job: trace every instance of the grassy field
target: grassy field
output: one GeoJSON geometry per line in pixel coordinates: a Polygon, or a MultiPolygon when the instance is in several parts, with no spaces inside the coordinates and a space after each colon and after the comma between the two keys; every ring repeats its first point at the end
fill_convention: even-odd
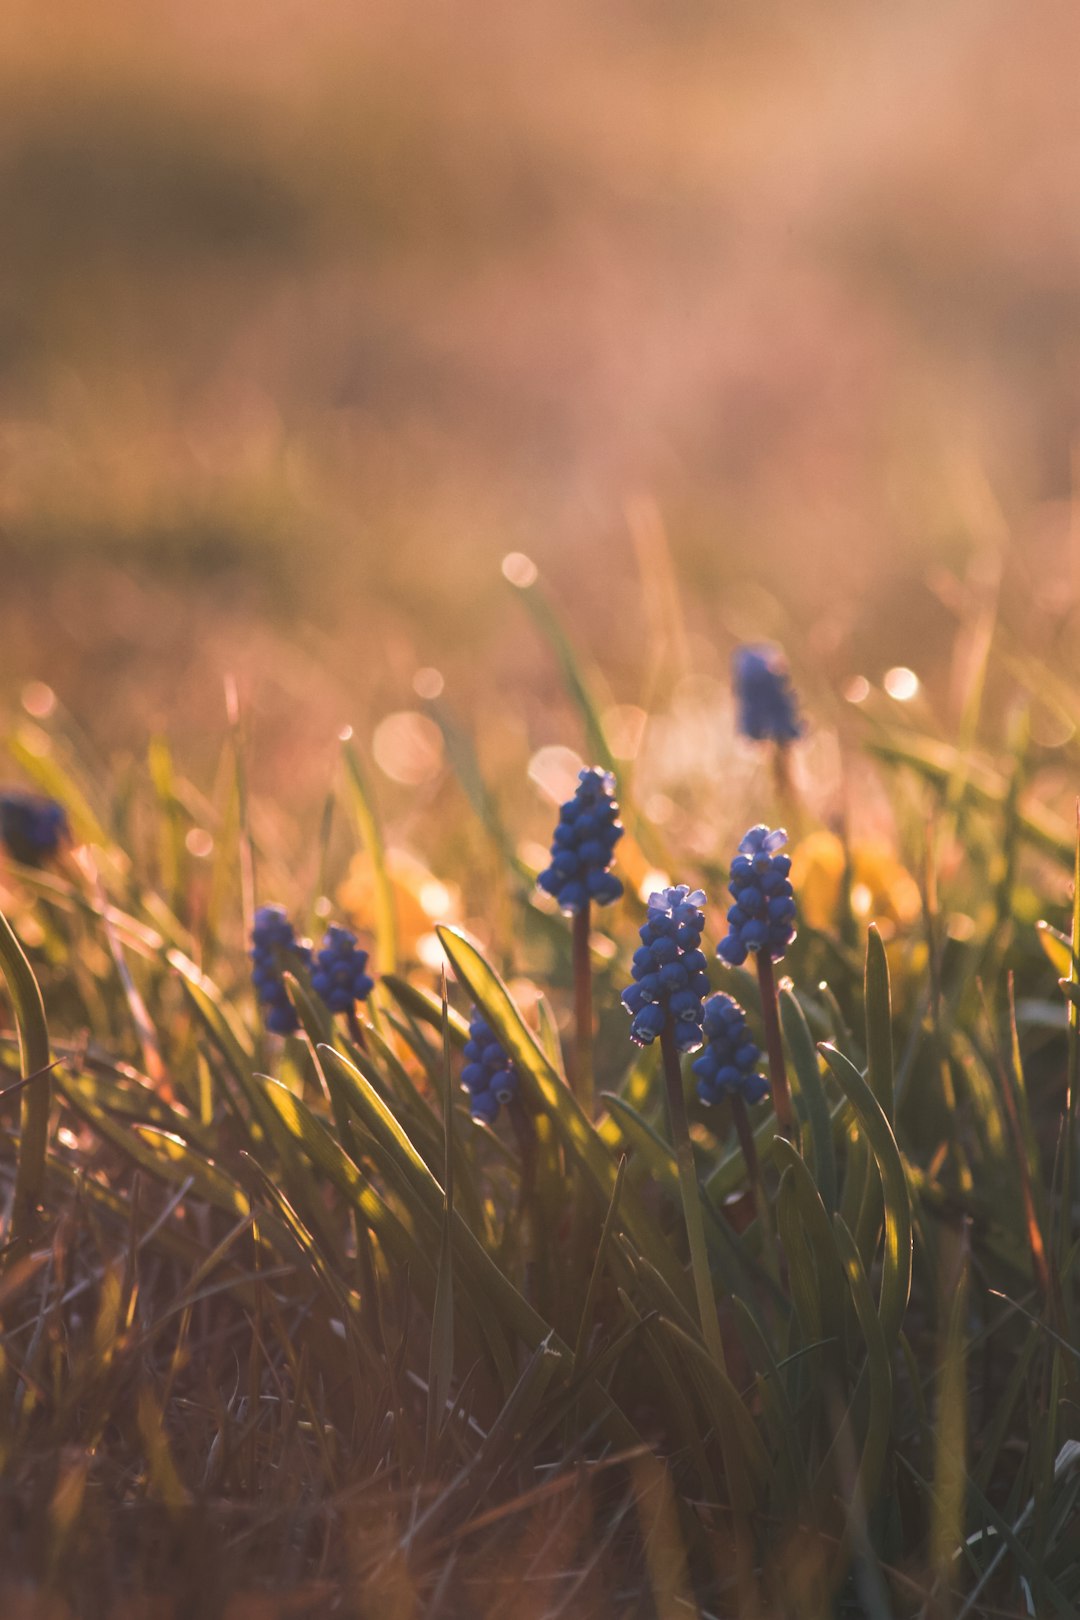
{"type": "Polygon", "coordinates": [[[75,1614],[514,1615],[1073,1615],[1080,1604],[1076,1177],[1077,945],[1071,795],[1080,695],[1061,672],[1012,647],[978,592],[960,599],[965,702],[958,736],[934,724],[930,702],[907,669],[807,704],[809,734],[786,749],[737,737],[727,683],[691,673],[606,709],[593,659],[573,649],[547,591],[517,557],[504,609],[533,623],[574,715],[558,747],[504,739],[500,779],[481,773],[468,732],[432,697],[425,731],[374,735],[381,771],[421,801],[409,837],[386,834],[368,750],[349,737],[321,782],[324,810],[300,824],[253,791],[246,713],[236,705],[216,770],[192,780],[163,737],[123,772],[105,768],[47,692],[33,687],[8,745],[23,774],[66,806],[73,840],[49,862],[5,868],[0,949],[14,1023],[2,1043],[8,1102],[1,1163],[10,1218],[3,1264],[2,1535],[7,1613],[75,1614]],[[744,1003],[756,1045],[768,1046],[771,991],[750,969],[716,962],[731,857],[748,824],[789,824],[799,934],[778,969],[782,1038],[796,1115],[786,1135],[772,1101],[706,1106],[657,1046],[632,1047],[620,1001],[648,894],[669,881],[703,885],[709,980],[744,1003]],[[582,759],[615,768],[626,830],[615,857],[626,895],[594,915],[588,950],[597,1028],[582,1018],[573,928],[535,885],[553,819],[582,759]],[[377,988],[348,1021],[329,1012],[301,955],[284,954],[294,1034],[268,1034],[244,951],[254,906],[283,902],[302,934],[351,918],[371,948],[377,988]],[[516,1098],[492,1126],[476,1122],[459,1087],[474,1004],[516,1065],[516,1098]],[[1006,684],[1007,725],[982,700],[1006,684]]]}

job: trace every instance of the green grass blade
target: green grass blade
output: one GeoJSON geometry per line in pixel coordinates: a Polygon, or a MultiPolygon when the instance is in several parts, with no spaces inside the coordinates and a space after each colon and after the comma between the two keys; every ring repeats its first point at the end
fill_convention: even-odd
{"type": "MultiPolygon", "coordinates": [[[[402,976],[392,973],[386,973],[381,976],[381,982],[408,1015],[436,1030],[442,1030],[442,1011],[438,998],[416,986],[402,976]]],[[[456,1047],[462,1047],[469,1038],[468,1022],[451,1007],[448,1011],[450,1036],[456,1047]]]]}
{"type": "Polygon", "coordinates": [[[453,1372],[454,1346],[453,1234],[452,1225],[454,1214],[454,1103],[446,978],[445,969],[442,976],[443,1039],[443,1104],[445,1147],[443,1179],[444,1199],[428,1368],[428,1395],[425,1451],[429,1461],[447,1408],[453,1372]]]}
{"type": "Polygon", "coordinates": [[[836,1216],[833,1222],[838,1251],[844,1266],[866,1348],[868,1392],[866,1432],[858,1469],[858,1489],[863,1511],[868,1512],[874,1504],[888,1452],[893,1398],[889,1346],[854,1239],[840,1218],[836,1216]]]}
{"type": "MultiPolygon", "coordinates": [[[[485,960],[475,943],[459,930],[442,925],[436,930],[455,972],[480,1007],[519,1068],[537,1106],[550,1116],[565,1148],[587,1173],[602,1208],[609,1206],[617,1174],[613,1158],[571,1092],[561,1080],[519,1014],[503,981],[485,960]]],[[[626,1229],[638,1249],[658,1268],[681,1298],[686,1295],[687,1279],[671,1248],[629,1186],[623,1192],[622,1207],[626,1229]]]]}
{"type": "Polygon", "coordinates": [[[868,933],[864,986],[869,1084],[891,1126],[894,1119],[894,1069],[891,1022],[892,1018],[889,970],[885,947],[876,925],[871,924],[868,933]]]}
{"type": "Polygon", "coordinates": [[[797,1096],[801,1099],[809,1127],[816,1187],[827,1211],[831,1214],[837,1207],[837,1174],[832,1121],[820,1071],[818,1054],[804,1013],[792,991],[784,988],[780,994],[780,1011],[784,1034],[798,1086],[797,1096]]]}
{"type": "Polygon", "coordinates": [[[395,972],[398,965],[397,914],[392,882],[390,878],[381,826],[372,791],[355,745],[350,739],[342,745],[350,803],[361,839],[371,859],[375,891],[377,963],[380,974],[395,972]]]}
{"type": "Polygon", "coordinates": [[[805,1163],[793,1145],[784,1138],[777,1138],[777,1158],[784,1171],[784,1180],[791,1178],[790,1185],[801,1229],[814,1262],[821,1336],[834,1341],[836,1356],[842,1355],[844,1346],[845,1287],[843,1262],[837,1247],[831,1216],[805,1163]]]}
{"type": "Polygon", "coordinates": [[[880,1312],[887,1344],[892,1347],[897,1341],[910,1293],[912,1265],[912,1237],[910,1197],[904,1166],[889,1121],[866,1081],[845,1056],[826,1042],[819,1047],[852,1106],[877,1162],[882,1184],[885,1222],[885,1248],[881,1287],[880,1312]]]}
{"type": "Polygon", "coordinates": [[[24,1078],[35,1076],[20,1094],[21,1132],[11,1219],[11,1238],[19,1244],[26,1240],[36,1224],[38,1207],[43,1198],[51,1100],[50,1043],[43,998],[35,975],[5,915],[0,910],[0,964],[12,1003],[18,1037],[21,1070],[24,1078]]]}
{"type": "MultiPolygon", "coordinates": [[[[369,1130],[395,1174],[402,1194],[409,1206],[424,1214],[433,1228],[438,1229],[444,1212],[444,1191],[392,1113],[360,1070],[334,1048],[323,1047],[323,1060],[336,1066],[347,1084],[350,1103],[369,1130]]],[[[533,1350],[550,1336],[550,1328],[508,1280],[455,1209],[451,1221],[456,1261],[469,1277],[477,1298],[488,1298],[511,1331],[533,1350]]],[[[552,1340],[570,1363],[570,1350],[558,1340],[552,1340]]]]}
{"type": "Polygon", "coordinates": [[[579,713],[584,727],[590,763],[616,774],[616,763],[606,740],[598,708],[580,662],[555,610],[542,587],[534,582],[527,586],[515,588],[543,638],[554,652],[566,689],[579,713]]]}

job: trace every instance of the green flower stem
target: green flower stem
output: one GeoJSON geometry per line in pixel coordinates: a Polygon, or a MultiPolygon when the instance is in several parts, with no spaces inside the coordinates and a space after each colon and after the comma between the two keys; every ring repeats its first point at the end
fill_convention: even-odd
{"type": "Polygon", "coordinates": [[[719,1367],[726,1371],[726,1363],[707,1253],[700,1193],[686,1109],[679,1053],[675,1041],[673,1024],[668,1019],[661,1036],[661,1045],[672,1135],[677,1159],[692,1272],[697,1298],[699,1315],[706,1346],[719,1367]]]}
{"type": "Polygon", "coordinates": [[[781,1268],[771,1210],[767,1197],[759,1158],[746,1104],[742,1095],[737,1091],[732,1093],[730,1101],[732,1118],[745,1163],[761,1229],[763,1253],[768,1270],[775,1280],[780,1280],[781,1268]]]}
{"type": "Polygon", "coordinates": [[[354,1006],[347,1011],[347,1021],[350,1037],[354,1045],[362,1052],[367,1052],[368,1044],[361,1024],[354,1006]]]}
{"type": "Polygon", "coordinates": [[[573,1092],[590,1121],[594,1115],[592,969],[590,947],[591,921],[591,904],[588,900],[573,917],[573,962],[575,1021],[575,1062],[573,1068],[573,1092]]]}
{"type": "Polygon", "coordinates": [[[777,986],[771,958],[765,948],[756,951],[756,957],[772,1095],[779,1131],[791,1140],[795,1139],[794,1119],[780,1024],[777,986]]]}

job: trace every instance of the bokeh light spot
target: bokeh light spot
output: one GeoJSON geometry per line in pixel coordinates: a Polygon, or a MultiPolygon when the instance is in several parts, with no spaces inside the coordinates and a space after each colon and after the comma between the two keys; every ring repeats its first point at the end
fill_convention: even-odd
{"type": "Polygon", "coordinates": [[[919,691],[920,683],[917,675],[907,666],[896,666],[886,672],[883,683],[887,694],[898,702],[907,702],[914,698],[919,691]]]}
{"type": "Polygon", "coordinates": [[[42,719],[49,717],[55,710],[57,702],[56,694],[50,686],[40,681],[30,681],[23,687],[21,695],[22,705],[26,712],[35,718],[42,719]]]}
{"type": "Polygon", "coordinates": [[[512,552],[503,557],[501,567],[502,573],[509,583],[520,589],[526,589],[534,585],[538,577],[538,568],[531,558],[520,552],[512,552]]]}
{"type": "Polygon", "coordinates": [[[433,667],[424,667],[417,670],[413,678],[413,689],[417,695],[426,700],[432,700],[438,698],[443,692],[445,685],[445,679],[441,672],[433,667]]]}
{"type": "Polygon", "coordinates": [[[571,797],[577,788],[579,775],[584,763],[581,757],[573,750],[562,745],[548,745],[537,750],[529,761],[527,772],[530,779],[552,803],[560,804],[571,797]]]}
{"type": "Polygon", "coordinates": [[[391,713],[376,727],[373,739],[373,751],[376,762],[382,771],[393,780],[408,786],[417,786],[432,780],[441,769],[443,761],[443,738],[438,726],[426,716],[415,711],[408,710],[391,713]]]}

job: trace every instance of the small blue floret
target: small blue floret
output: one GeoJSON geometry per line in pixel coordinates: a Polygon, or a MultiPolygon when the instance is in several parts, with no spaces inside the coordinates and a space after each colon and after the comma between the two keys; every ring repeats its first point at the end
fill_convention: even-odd
{"type": "Polygon", "coordinates": [[[491,1125],[496,1122],[501,1106],[512,1102],[518,1095],[520,1079],[516,1065],[501,1045],[497,1035],[478,1008],[473,1007],[470,1015],[469,1038],[464,1048],[466,1063],[462,1073],[462,1085],[468,1093],[470,1112],[475,1120],[491,1125]]]}
{"type": "Polygon", "coordinates": [[[648,900],[648,918],[640,930],[642,945],[634,954],[632,965],[633,983],[622,993],[621,1002],[632,1017],[630,1036],[638,1045],[647,1046],[663,1033],[670,1021],[679,1051],[693,1051],[701,1046],[702,1001],[709,989],[705,957],[699,946],[704,923],[704,892],[681,885],[653,893],[648,900]]]}
{"type": "Polygon", "coordinates": [[[564,913],[572,914],[583,910],[588,903],[606,905],[618,899],[623,892],[623,886],[610,870],[615,846],[624,830],[618,818],[619,807],[615,797],[615,780],[611,773],[594,767],[581,770],[575,795],[561,806],[551,848],[551,865],[538,875],[537,885],[555,898],[564,913]]]}
{"type": "Polygon", "coordinates": [[[311,962],[311,946],[297,940],[293,926],[284,908],[279,905],[268,905],[259,908],[255,914],[250,952],[252,963],[252,981],[258,998],[263,1007],[266,1028],[273,1033],[284,1035],[293,1034],[299,1026],[299,1021],[287,993],[283,978],[284,971],[298,965],[309,967],[311,962]]]}
{"type": "Polygon", "coordinates": [[[738,708],[737,725],[741,734],[754,740],[771,740],[784,744],[794,741],[803,731],[786,659],[781,649],[771,642],[738,647],[733,654],[733,677],[738,708]]]}
{"type": "Polygon", "coordinates": [[[704,1050],[691,1066],[697,1078],[698,1097],[704,1105],[713,1105],[732,1093],[739,1093],[750,1106],[760,1100],[769,1092],[768,1080],[757,1070],[762,1054],[748,1034],[744,1009],[732,997],[719,992],[708,999],[703,1014],[704,1050]]]}
{"type": "Polygon", "coordinates": [[[332,1013],[351,1013],[356,1002],[366,1000],[375,985],[366,970],[369,953],[359,948],[356,935],[344,926],[330,924],[320,949],[315,958],[312,974],[312,988],[332,1013]]]}
{"type": "Polygon", "coordinates": [[[11,790],[0,795],[0,838],[13,858],[25,865],[39,866],[56,856],[63,844],[69,841],[70,833],[67,815],[62,805],[54,799],[17,790],[11,790]]]}
{"type": "Polygon", "coordinates": [[[747,832],[731,865],[729,891],[735,902],[726,915],[730,930],[717,948],[717,955],[730,966],[743,965],[749,953],[766,950],[774,962],[781,960],[796,935],[796,906],[790,877],[791,861],[788,855],[779,852],[787,841],[786,831],[758,825],[747,832]]]}

